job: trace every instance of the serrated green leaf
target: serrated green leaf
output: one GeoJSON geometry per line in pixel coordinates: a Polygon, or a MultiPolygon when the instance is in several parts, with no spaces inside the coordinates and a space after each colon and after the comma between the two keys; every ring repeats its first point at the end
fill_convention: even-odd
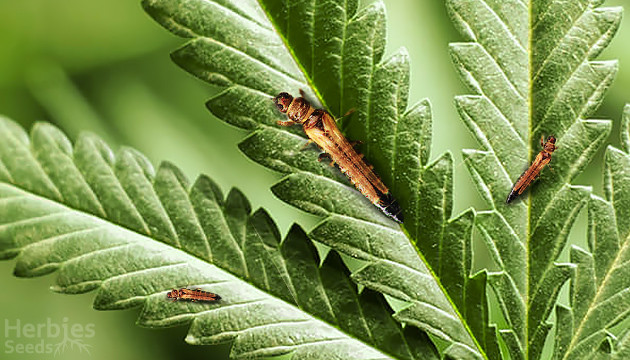
{"type": "Polygon", "coordinates": [[[381,1],[359,10],[356,1],[325,0],[283,1],[234,1],[165,0],[145,0],[143,4],[148,13],[166,28],[191,40],[173,54],[174,62],[205,81],[225,87],[221,93],[208,101],[207,106],[213,114],[229,123],[253,131],[238,147],[250,158],[287,176],[272,188],[275,195],[302,210],[326,217],[309,235],[336,250],[369,262],[352,276],[360,284],[408,302],[409,306],[396,314],[396,318],[449,341],[452,345],[445,353],[464,358],[500,358],[495,328],[488,326],[484,274],[471,279],[471,229],[474,215],[472,210],[452,219],[452,156],[447,153],[429,165],[431,117],[430,105],[426,100],[408,108],[409,67],[407,53],[403,48],[383,60],[385,44],[385,12],[381,1]],[[300,128],[280,128],[274,123],[284,117],[274,107],[269,98],[283,91],[295,94],[302,88],[311,100],[321,104],[337,118],[352,109],[354,113],[343,120],[342,127],[350,139],[364,141],[361,150],[404,208],[406,234],[380,212],[333,169],[317,162],[317,153],[303,149],[306,140],[300,128]]]}
{"type": "Polygon", "coordinates": [[[622,360],[630,357],[630,330],[626,330],[622,335],[616,345],[618,345],[612,355],[612,360],[622,360]]]}
{"type": "Polygon", "coordinates": [[[177,167],[166,162],[155,172],[145,156],[125,147],[115,154],[103,141],[93,135],[81,135],[74,147],[56,127],[38,123],[29,136],[14,122],[0,117],[0,259],[17,258],[15,276],[33,277],[59,270],[54,290],[66,293],[81,293],[97,289],[94,307],[98,309],[124,309],[142,305],[139,324],[152,327],[192,324],[186,339],[190,344],[212,344],[233,341],[231,357],[247,359],[291,353],[294,359],[330,358],[335,359],[438,359],[437,351],[425,334],[411,327],[403,329],[392,317],[391,311],[382,295],[368,289],[359,294],[338,254],[331,253],[322,264],[315,246],[296,224],[283,241],[274,222],[263,209],[251,212],[250,203],[234,188],[225,199],[218,186],[208,177],[201,176],[191,186],[177,167]],[[222,301],[212,304],[172,303],[164,296],[170,288],[199,287],[220,294],[222,301]]]}
{"type": "MultiPolygon", "coordinates": [[[[575,218],[590,196],[590,188],[571,185],[607,138],[611,128],[610,121],[587,119],[597,108],[617,71],[617,63],[613,61],[592,61],[608,44],[620,24],[621,8],[600,8],[602,1],[522,0],[497,1],[471,0],[449,0],[447,4],[453,20],[467,42],[451,44],[452,58],[462,78],[473,94],[456,97],[456,105],[464,122],[482,146],[480,150],[465,150],[463,156],[478,189],[489,209],[478,214],[476,223],[499,270],[488,277],[502,308],[502,313],[509,327],[500,331],[513,359],[539,359],[551,326],[547,321],[561,287],[576,270],[574,265],[557,263],[575,218]],[[506,199],[512,186],[540,150],[540,137],[554,135],[557,139],[558,150],[554,152],[551,163],[552,171],[545,169],[521,200],[506,205],[506,199]]],[[[559,350],[568,347],[566,334],[558,334],[555,340],[559,350]]],[[[558,308],[558,316],[567,327],[571,323],[565,309],[558,308]]]]}
{"type": "MultiPolygon", "coordinates": [[[[624,358],[621,354],[627,353],[627,334],[621,337],[617,345],[613,344],[616,339],[608,332],[611,327],[630,315],[630,229],[628,218],[628,208],[630,204],[630,154],[609,146],[605,156],[605,167],[604,171],[606,199],[592,195],[588,204],[589,225],[588,238],[589,252],[576,246],[571,249],[571,261],[577,265],[576,273],[571,282],[571,308],[561,310],[570,321],[565,321],[558,324],[556,337],[562,336],[564,346],[557,348],[555,354],[556,359],[589,359],[596,356],[606,359],[624,358]],[[614,346],[619,350],[612,355],[614,346]]],[[[630,117],[630,106],[626,106],[623,124],[627,124],[630,117]]],[[[622,143],[628,138],[628,127],[622,127],[622,143]]]]}

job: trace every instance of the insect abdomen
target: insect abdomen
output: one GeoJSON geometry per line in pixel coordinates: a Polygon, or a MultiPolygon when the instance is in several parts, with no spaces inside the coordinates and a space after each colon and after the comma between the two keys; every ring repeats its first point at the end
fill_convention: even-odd
{"type": "Polygon", "coordinates": [[[219,295],[209,292],[198,289],[193,290],[189,289],[182,288],[180,291],[181,296],[180,297],[181,299],[195,301],[216,301],[222,299],[219,295]]]}
{"type": "Polygon", "coordinates": [[[385,186],[373,171],[371,167],[367,165],[360,155],[348,144],[344,152],[340,149],[339,154],[330,154],[332,159],[338,164],[341,170],[350,180],[356,188],[376,206],[387,215],[399,223],[403,222],[402,210],[398,203],[385,186]]]}
{"type": "Polygon", "coordinates": [[[202,291],[198,291],[200,292],[196,295],[198,296],[200,300],[211,301],[219,300],[221,299],[219,295],[210,292],[202,291]]]}
{"type": "Polygon", "coordinates": [[[403,221],[403,217],[402,210],[396,199],[389,193],[382,195],[379,202],[376,206],[380,208],[383,212],[401,224],[403,221]]]}

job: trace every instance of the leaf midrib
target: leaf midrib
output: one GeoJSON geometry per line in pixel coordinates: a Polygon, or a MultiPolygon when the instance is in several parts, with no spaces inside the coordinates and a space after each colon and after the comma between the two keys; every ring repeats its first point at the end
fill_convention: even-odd
{"type": "MultiPolygon", "coordinates": [[[[527,101],[528,107],[528,139],[527,143],[529,156],[527,164],[531,164],[533,157],[532,137],[533,131],[533,80],[535,76],[533,67],[534,61],[533,49],[534,47],[534,32],[535,28],[534,17],[533,0],[529,0],[528,9],[528,44],[529,48],[527,50],[529,63],[528,80],[528,97],[527,101]]],[[[532,232],[531,225],[532,201],[531,196],[527,196],[527,221],[526,238],[524,242],[526,271],[525,278],[525,293],[523,294],[525,307],[525,317],[524,322],[525,326],[523,334],[524,338],[523,346],[524,348],[524,358],[529,360],[529,331],[530,327],[529,318],[529,312],[530,274],[530,247],[529,240],[532,232]]]]}

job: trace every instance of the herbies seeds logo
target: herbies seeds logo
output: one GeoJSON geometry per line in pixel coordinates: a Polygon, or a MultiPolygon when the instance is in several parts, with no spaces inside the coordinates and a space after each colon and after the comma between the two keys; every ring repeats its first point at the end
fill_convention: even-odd
{"type": "Polygon", "coordinates": [[[64,317],[61,322],[55,321],[48,317],[44,322],[38,323],[23,322],[19,319],[4,319],[4,340],[2,344],[2,353],[7,354],[23,354],[27,355],[36,354],[52,354],[55,356],[65,353],[67,351],[75,351],[84,352],[89,355],[89,345],[84,340],[95,337],[95,324],[89,324],[71,323],[67,317],[64,317]]]}

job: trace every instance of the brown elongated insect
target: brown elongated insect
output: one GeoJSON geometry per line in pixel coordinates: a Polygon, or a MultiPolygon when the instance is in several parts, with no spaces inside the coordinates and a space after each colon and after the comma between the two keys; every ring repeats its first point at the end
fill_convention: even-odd
{"type": "Polygon", "coordinates": [[[545,142],[543,142],[543,137],[541,137],[541,145],[543,149],[537,156],[529,168],[525,171],[514,185],[505,203],[509,203],[517,197],[522,194],[525,189],[530,185],[533,180],[537,178],[541,171],[551,160],[552,153],[558,148],[555,146],[556,138],[553,136],[549,136],[545,142]]]}
{"type": "Polygon", "coordinates": [[[367,165],[363,159],[363,155],[357,153],[352,144],[346,139],[337,126],[336,122],[330,113],[322,109],[315,109],[304,97],[304,93],[300,91],[302,96],[295,98],[286,92],[282,92],[274,98],[274,102],[280,111],[287,114],[289,121],[278,121],[278,125],[287,126],[301,124],[306,134],[312,142],[316,143],[332,160],[331,165],[336,163],[340,169],[350,180],[360,192],[387,215],[397,222],[402,223],[403,217],[400,206],[390,193],[388,189],[374,172],[371,166],[367,165]]]}
{"type": "Polygon", "coordinates": [[[199,289],[190,290],[192,289],[181,288],[180,290],[174,289],[167,293],[167,298],[174,300],[172,301],[183,300],[188,300],[194,302],[198,301],[207,302],[211,302],[220,300],[221,298],[219,295],[199,289]]]}

